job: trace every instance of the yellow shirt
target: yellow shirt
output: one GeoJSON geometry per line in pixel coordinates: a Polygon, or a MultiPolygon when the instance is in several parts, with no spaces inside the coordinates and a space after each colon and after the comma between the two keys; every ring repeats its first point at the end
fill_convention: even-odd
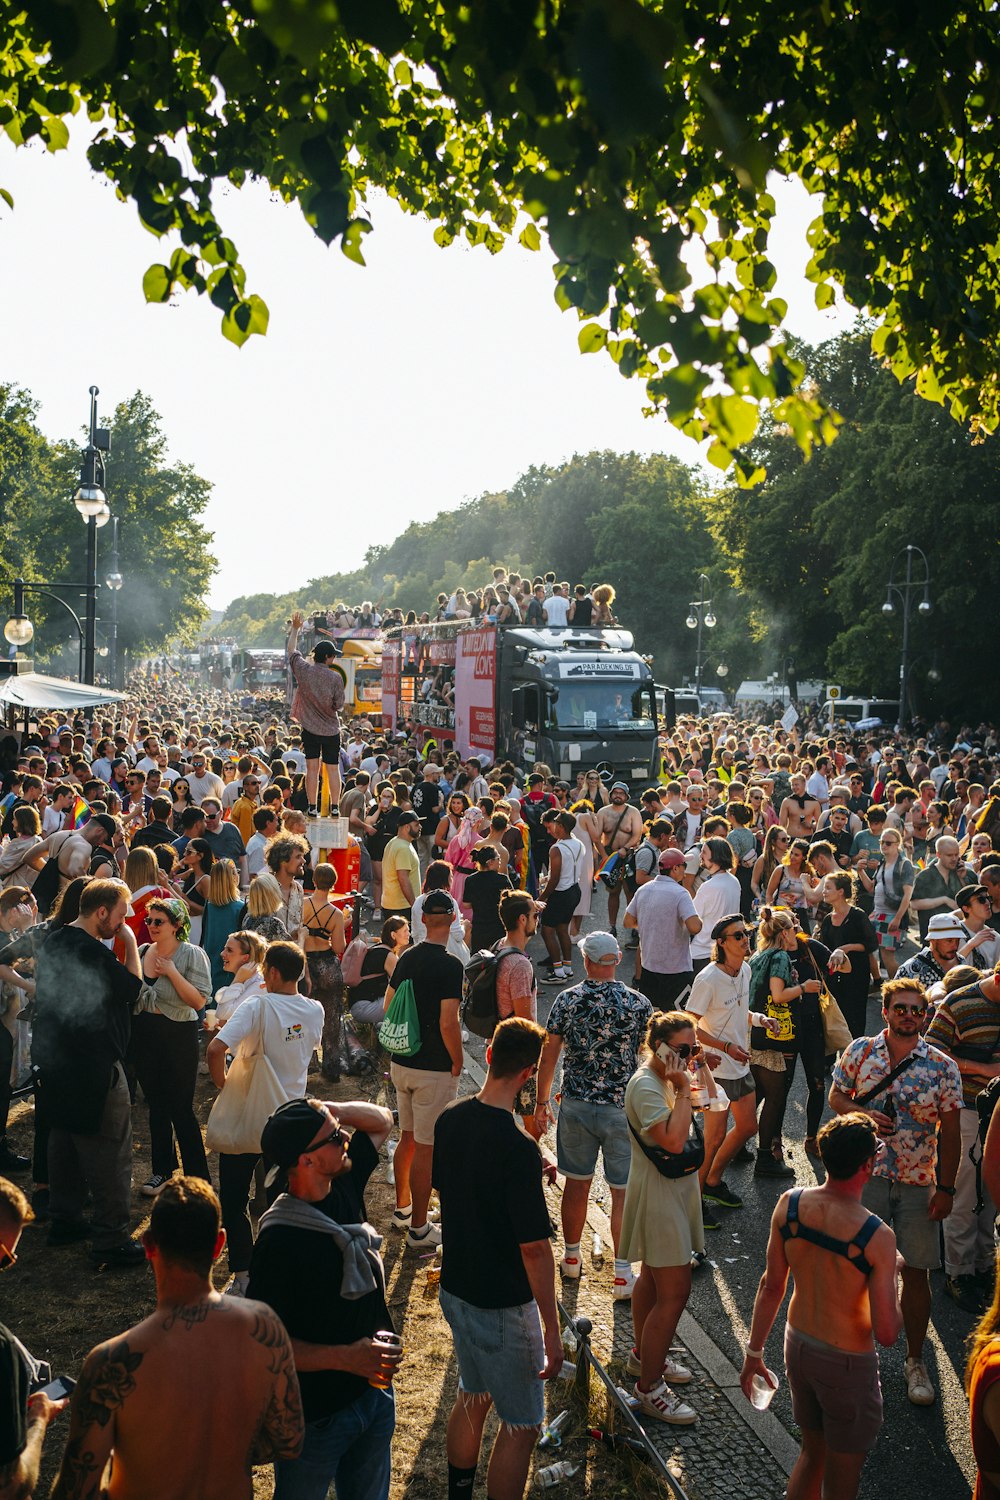
{"type": "Polygon", "coordinates": [[[230,821],[239,830],[245,846],[255,832],[253,818],[260,805],[242,794],[233,805],[230,814],[230,821]]]}
{"type": "Polygon", "coordinates": [[[397,836],[391,840],[384,851],[382,863],[383,888],[382,893],[382,909],[389,912],[408,909],[412,902],[403,894],[396,873],[401,870],[408,875],[414,900],[420,891],[420,871],[419,860],[412,843],[397,836]]]}

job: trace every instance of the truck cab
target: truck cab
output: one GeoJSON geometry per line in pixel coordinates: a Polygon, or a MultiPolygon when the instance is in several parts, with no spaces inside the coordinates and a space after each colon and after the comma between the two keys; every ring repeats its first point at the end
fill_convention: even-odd
{"type": "Polygon", "coordinates": [[[579,772],[596,767],[645,785],[656,778],[658,765],[657,726],[653,676],[648,661],[635,651],[632,634],[621,629],[514,627],[501,631],[498,682],[503,688],[497,703],[497,755],[528,767],[537,761],[549,765],[556,776],[572,782],[579,772]]]}

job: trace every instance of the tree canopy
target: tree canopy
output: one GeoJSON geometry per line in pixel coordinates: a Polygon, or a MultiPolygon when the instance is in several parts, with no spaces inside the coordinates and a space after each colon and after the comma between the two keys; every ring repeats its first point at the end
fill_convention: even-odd
{"type": "MultiPolygon", "coordinates": [[[[188,465],[168,462],[160,418],[147,395],[138,392],[117,406],[109,421],[113,447],[106,466],[106,491],[111,512],[119,518],[119,565],[125,581],[118,597],[119,650],[134,654],[163,647],[171,638],[194,639],[207,616],[203,598],[215,566],[211,535],[201,521],[212,487],[188,465]]],[[[38,428],[36,400],[21,387],[0,384],[0,584],[10,600],[10,581],[18,575],[33,583],[84,582],[87,534],[72,500],[78,483],[81,441],[50,441],[38,428]]],[[[66,613],[42,595],[28,594],[27,609],[36,625],[35,652],[41,658],[51,657],[66,639],[66,613]]],[[[111,562],[111,530],[106,526],[98,531],[98,581],[102,584],[111,562]]],[[[110,610],[109,592],[102,587],[98,602],[99,632],[107,639],[110,610]]],[[[85,601],[73,598],[64,585],[58,592],[80,614],[85,601]]]]}
{"type": "Polygon", "coordinates": [[[836,421],[781,333],[788,309],[773,292],[771,172],[796,178],[818,197],[808,270],[821,308],[841,293],[875,319],[874,347],[921,395],[944,404],[959,421],[992,431],[1000,420],[1000,237],[996,188],[1000,50],[997,0],[755,0],[734,7],[725,0],[437,0],[57,0],[0,0],[0,124],[15,145],[40,137],[51,151],[66,146],[71,116],[85,114],[97,129],[88,154],[155,235],[172,237],[178,248],[145,274],[146,298],[165,302],[180,287],[205,293],[223,314],[223,332],[238,343],[267,329],[267,306],[247,278],[217,206],[216,184],[258,178],[299,207],[314,232],[360,263],[379,190],[432,221],[439,244],[460,236],[495,253],[512,237],[536,250],[545,236],[555,255],[556,302],[581,320],[580,349],[610,355],[623,375],[643,377],[650,406],[694,438],[711,440],[707,457],[745,482],[761,477],[749,450],[764,403],[804,450],[835,432],[836,421]]]}
{"type": "MultiPolygon", "coordinates": [[[[928,557],[932,613],[927,619],[918,614],[919,590],[911,598],[911,699],[918,709],[987,715],[1000,690],[1000,675],[989,651],[977,649],[972,637],[980,607],[1000,586],[1000,545],[995,526],[996,497],[1000,483],[1000,454],[995,443],[976,441],[938,410],[899,385],[871,353],[865,335],[852,333],[800,353],[819,395],[844,415],[839,441],[805,463],[789,430],[767,420],[751,449],[754,460],[767,468],[768,480],[752,491],[730,485],[711,502],[712,525],[732,582],[745,596],[754,633],[768,662],[793,658],[800,677],[823,675],[857,693],[897,696],[901,650],[901,600],[894,595],[894,616],[883,615],[893,561],[907,544],[921,547],[928,557]]],[[[896,563],[895,582],[906,573],[901,561],[896,563]]]]}

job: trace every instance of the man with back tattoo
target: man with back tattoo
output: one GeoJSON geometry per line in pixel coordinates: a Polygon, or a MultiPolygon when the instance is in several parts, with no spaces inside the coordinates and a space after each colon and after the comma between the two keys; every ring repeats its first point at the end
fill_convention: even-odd
{"type": "Polygon", "coordinates": [[[156,1278],[157,1304],[153,1313],[132,1329],[95,1347],[86,1359],[71,1403],[70,1430],[52,1499],[149,1500],[249,1500],[253,1493],[252,1466],[298,1456],[304,1431],[300,1393],[289,1339],[275,1313],[262,1303],[220,1296],[211,1285],[211,1267],[224,1245],[219,1202],[208,1182],[182,1175],[171,1180],[156,1200],[143,1242],[156,1278]]]}

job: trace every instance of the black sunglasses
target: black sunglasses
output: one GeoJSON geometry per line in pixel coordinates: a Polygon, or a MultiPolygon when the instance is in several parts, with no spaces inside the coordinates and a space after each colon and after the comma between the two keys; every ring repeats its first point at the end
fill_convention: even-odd
{"type": "Polygon", "coordinates": [[[311,1153],[327,1145],[335,1144],[346,1148],[350,1140],[350,1135],[339,1126],[328,1135],[315,1142],[308,1148],[311,1153]]]}
{"type": "Polygon", "coordinates": [[[898,1004],[894,1003],[891,1007],[891,1011],[894,1015],[901,1016],[911,1015],[919,1018],[926,1014],[926,1006],[910,1006],[903,1004],[898,1004]]]}
{"type": "Polygon", "coordinates": [[[677,1044],[673,1049],[677,1055],[682,1060],[686,1060],[696,1058],[702,1054],[702,1047],[700,1043],[686,1044],[677,1044]]]}
{"type": "Polygon", "coordinates": [[[745,929],[728,932],[723,935],[723,941],[733,940],[740,941],[749,941],[749,933],[745,929]]]}

